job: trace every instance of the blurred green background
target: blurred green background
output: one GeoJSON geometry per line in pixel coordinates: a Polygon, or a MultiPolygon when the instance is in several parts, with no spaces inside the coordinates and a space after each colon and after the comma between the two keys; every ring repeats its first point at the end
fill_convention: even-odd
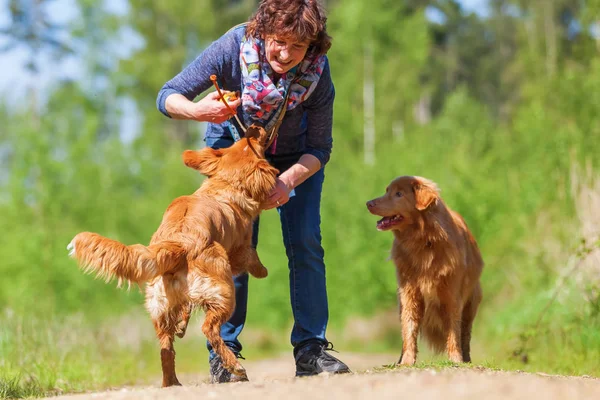
{"type": "MultiPolygon", "coordinates": [[[[329,339],[343,352],[387,352],[394,363],[401,350],[394,268],[388,257],[393,235],[375,231],[376,218],[368,213],[364,202],[382,194],[389,181],[399,175],[421,175],[437,182],[448,205],[462,214],[479,242],[486,265],[483,275],[484,301],[475,323],[473,363],[498,368],[600,376],[600,83],[600,0],[330,0],[325,3],[329,14],[328,28],[335,41],[329,55],[336,92],[333,157],[327,167],[322,206],[322,230],[326,255],[330,310],[329,339]]],[[[3,0],[0,4],[0,64],[3,71],[0,104],[0,397],[21,397],[152,381],[160,372],[158,348],[140,289],[126,291],[84,275],[67,256],[66,245],[75,234],[86,229],[131,244],[148,242],[170,201],[197,189],[203,178],[180,162],[182,149],[203,147],[204,124],[169,120],[154,108],[158,89],[229,28],[247,19],[258,2],[249,0],[109,0],[3,0]]],[[[265,281],[252,280],[247,328],[242,336],[246,358],[268,357],[283,351],[292,362],[289,334],[292,323],[288,290],[288,270],[276,211],[267,211],[261,218],[259,253],[271,273],[265,281]]],[[[185,339],[176,343],[179,370],[192,373],[207,369],[200,311],[185,339]]],[[[425,351],[420,360],[436,359],[425,351]]]]}

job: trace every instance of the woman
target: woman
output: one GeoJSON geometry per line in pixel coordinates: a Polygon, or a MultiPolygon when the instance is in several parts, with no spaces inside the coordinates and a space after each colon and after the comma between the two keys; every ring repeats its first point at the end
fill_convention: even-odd
{"type": "MultiPolygon", "coordinates": [[[[329,159],[332,147],[332,116],[334,93],[326,53],[332,44],[326,30],[326,18],[317,0],[263,0],[248,23],[235,27],[213,43],[179,74],[163,86],[157,98],[158,109],[168,117],[207,122],[206,144],[214,148],[228,147],[243,134],[239,121],[246,126],[258,122],[269,130],[280,123],[277,138],[267,151],[267,158],[281,173],[271,194],[266,209],[278,207],[290,273],[290,298],[295,322],[291,335],[296,365],[296,376],[314,375],[321,372],[340,373],[351,372],[344,363],[327,353],[329,343],[325,336],[328,314],[324,258],[320,230],[320,203],[325,165],[329,159]],[[240,92],[242,98],[229,103],[237,113],[236,120],[214,91],[194,104],[193,99],[212,85],[210,78],[213,74],[218,77],[220,86],[226,90],[240,92]]],[[[227,345],[239,356],[242,346],[238,339],[245,323],[248,289],[248,275],[235,277],[236,295],[236,309],[230,320],[222,326],[221,334],[227,345]]],[[[212,382],[229,382],[240,379],[223,369],[220,358],[210,351],[211,378],[212,382]]],[[[258,222],[254,230],[253,245],[257,244],[258,222]]]]}

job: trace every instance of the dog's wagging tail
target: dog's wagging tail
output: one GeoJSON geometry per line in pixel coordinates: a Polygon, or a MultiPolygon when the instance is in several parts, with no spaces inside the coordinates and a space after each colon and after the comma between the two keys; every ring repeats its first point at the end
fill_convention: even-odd
{"type": "Polygon", "coordinates": [[[181,243],[173,241],[165,241],[146,246],[140,244],[126,245],[92,232],[83,232],[76,235],[67,247],[70,256],[77,259],[84,272],[94,274],[107,282],[116,277],[119,286],[125,281],[138,284],[146,282],[167,273],[181,265],[186,260],[186,251],[181,243]]]}

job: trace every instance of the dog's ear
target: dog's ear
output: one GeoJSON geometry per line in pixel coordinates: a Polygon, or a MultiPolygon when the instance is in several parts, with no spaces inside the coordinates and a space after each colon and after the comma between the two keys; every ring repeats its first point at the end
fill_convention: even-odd
{"type": "Polygon", "coordinates": [[[276,177],[280,171],[272,166],[265,160],[261,159],[252,166],[251,178],[246,181],[251,186],[250,190],[253,194],[258,195],[264,191],[268,192],[272,189],[276,182],[276,177]]]}
{"type": "Polygon", "coordinates": [[[183,160],[186,166],[193,168],[197,170],[208,177],[212,176],[217,170],[223,154],[223,150],[217,150],[207,147],[198,151],[190,150],[184,151],[182,155],[183,160]]]}
{"type": "Polygon", "coordinates": [[[439,198],[439,190],[436,184],[429,180],[422,178],[416,177],[412,184],[415,197],[415,206],[417,210],[421,211],[426,209],[432,204],[439,198]]]}

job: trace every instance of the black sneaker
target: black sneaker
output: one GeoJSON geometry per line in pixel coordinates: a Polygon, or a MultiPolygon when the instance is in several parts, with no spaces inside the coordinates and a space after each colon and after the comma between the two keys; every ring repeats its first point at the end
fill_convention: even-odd
{"type": "Polygon", "coordinates": [[[296,377],[316,375],[324,372],[334,374],[350,373],[348,366],[341,361],[327,353],[326,351],[335,351],[331,342],[324,343],[313,341],[294,349],[294,354],[296,365],[296,377]]]}
{"type": "MultiPolygon", "coordinates": [[[[218,354],[213,359],[209,361],[210,369],[210,383],[219,383],[240,382],[244,382],[248,381],[247,375],[241,376],[233,374],[230,372],[223,366],[221,358],[218,354]]],[[[235,353],[238,359],[245,359],[239,353],[235,353]]]]}

